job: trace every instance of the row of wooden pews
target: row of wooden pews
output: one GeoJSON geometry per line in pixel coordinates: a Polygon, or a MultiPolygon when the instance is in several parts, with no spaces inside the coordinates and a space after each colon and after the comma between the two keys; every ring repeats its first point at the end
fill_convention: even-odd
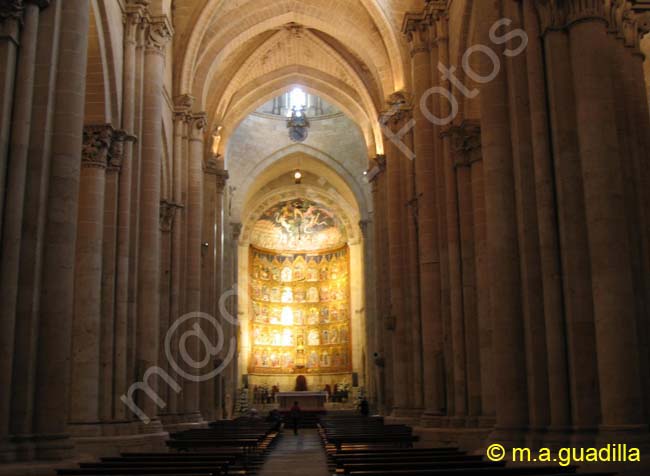
{"type": "MultiPolygon", "coordinates": [[[[402,425],[386,425],[380,417],[365,418],[351,415],[323,418],[319,427],[319,432],[328,457],[330,473],[357,476],[560,476],[575,473],[578,468],[547,465],[533,466],[515,466],[501,462],[489,462],[481,455],[470,455],[456,448],[414,448],[413,443],[417,441],[410,428],[402,425]],[[376,437],[373,441],[373,433],[376,437]]],[[[580,473],[581,475],[598,476],[614,476],[615,473],[580,473]]]]}
{"type": "Polygon", "coordinates": [[[222,476],[243,476],[254,475],[261,465],[265,456],[271,448],[280,430],[278,423],[270,423],[257,419],[242,418],[234,421],[220,421],[211,423],[208,428],[198,428],[170,434],[170,438],[167,442],[169,452],[147,453],[123,453],[119,456],[101,458],[99,462],[81,463],[78,468],[57,470],[59,476],[92,476],[109,475],[132,476],[140,475],[157,476],[222,476]]]}

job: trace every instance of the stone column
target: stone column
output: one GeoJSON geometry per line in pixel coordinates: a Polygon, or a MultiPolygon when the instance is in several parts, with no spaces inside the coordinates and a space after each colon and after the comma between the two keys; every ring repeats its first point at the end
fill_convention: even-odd
{"type": "MultiPolygon", "coordinates": [[[[227,291],[234,289],[239,282],[239,242],[241,235],[242,227],[242,223],[230,222],[230,239],[225,249],[225,254],[229,255],[225,286],[227,291]]],[[[235,359],[224,369],[224,384],[226,401],[224,403],[226,410],[226,415],[232,416],[238,395],[238,390],[237,385],[239,374],[237,357],[239,350],[235,349],[235,359]]],[[[228,311],[233,318],[239,319],[238,314],[238,300],[235,295],[226,301],[228,311]]],[[[229,342],[233,335],[237,336],[239,329],[227,324],[224,330],[225,342],[229,342]]],[[[224,346],[224,355],[229,351],[229,346],[224,346]]]]}
{"type": "Polygon", "coordinates": [[[74,315],[72,330],[72,362],[69,417],[71,431],[78,436],[94,436],[97,432],[100,375],[99,362],[101,335],[102,260],[106,171],[109,149],[112,143],[113,129],[110,125],[84,126],[84,138],[80,186],[75,268],[74,315]]]}
{"type": "MultiPolygon", "coordinates": [[[[635,125],[636,151],[633,162],[634,172],[637,184],[636,190],[639,214],[639,222],[641,229],[639,236],[641,243],[639,266],[641,274],[639,305],[637,312],[637,319],[641,362],[650,362],[650,323],[647,318],[650,308],[650,171],[646,165],[647,153],[650,148],[650,117],[643,65],[645,57],[640,48],[641,37],[646,36],[643,40],[648,41],[647,37],[650,27],[650,12],[646,12],[634,19],[634,25],[627,23],[627,27],[633,26],[633,35],[626,35],[626,53],[624,57],[624,73],[628,90],[627,99],[627,105],[630,123],[635,125]]],[[[645,394],[650,396],[650,367],[641,365],[645,385],[645,394]]],[[[646,405],[647,420],[650,421],[650,405],[646,405]]]]}
{"type": "Polygon", "coordinates": [[[0,236],[2,236],[3,228],[3,219],[7,165],[7,159],[9,148],[9,140],[11,128],[11,118],[14,99],[14,86],[15,82],[17,53],[20,39],[20,30],[24,5],[22,0],[9,0],[2,3],[0,7],[0,236]]]}
{"type": "MultiPolygon", "coordinates": [[[[374,350],[376,340],[377,324],[375,277],[377,276],[375,262],[375,251],[374,247],[375,239],[375,223],[368,219],[359,221],[359,229],[361,230],[363,251],[363,274],[364,278],[363,297],[365,304],[365,327],[363,351],[365,358],[363,364],[363,372],[365,379],[363,386],[366,391],[366,397],[370,403],[376,401],[376,393],[375,368],[374,359],[371,357],[374,350]]],[[[369,214],[374,215],[374,211],[369,214]]]]}
{"type": "MultiPolygon", "coordinates": [[[[4,214],[0,220],[5,226],[0,226],[2,241],[0,268],[0,307],[3,317],[0,329],[0,408],[0,461],[13,459],[11,452],[5,453],[5,440],[10,432],[10,407],[12,391],[12,371],[15,348],[16,317],[18,292],[18,280],[26,183],[28,151],[32,110],[39,17],[39,6],[31,2],[25,5],[20,41],[21,46],[17,62],[16,83],[13,100],[13,114],[11,122],[10,152],[11,156],[8,165],[4,214]]],[[[4,181],[0,186],[0,195],[4,195],[4,181]]],[[[6,28],[9,20],[5,19],[0,28],[6,28]]],[[[0,215],[4,212],[0,198],[0,215]]],[[[11,8],[10,4],[3,7],[11,8]]]]}
{"type": "MultiPolygon", "coordinates": [[[[188,170],[188,178],[189,182],[187,212],[187,261],[188,267],[186,291],[186,313],[195,313],[201,311],[201,267],[203,244],[202,236],[203,206],[203,169],[204,147],[204,129],[206,125],[206,119],[205,114],[193,114],[190,123],[188,170]]],[[[185,380],[183,393],[185,420],[189,422],[200,420],[200,410],[199,385],[197,381],[185,380]]],[[[188,351],[190,356],[197,361],[201,360],[198,358],[199,348],[197,339],[188,340],[188,351]]],[[[189,369],[185,370],[191,374],[201,372],[201,369],[189,369]]],[[[188,320],[188,329],[193,326],[196,320],[188,320]]]]}
{"type": "Polygon", "coordinates": [[[67,430],[68,413],[70,398],[70,369],[72,326],[74,310],[74,293],[75,255],[81,158],[90,3],[85,0],[68,0],[62,3],[60,49],[57,78],[56,107],[52,140],[52,157],[44,238],[42,286],[40,301],[39,343],[35,395],[48,396],[38,400],[35,409],[36,456],[41,459],[58,459],[67,457],[72,447],[67,430]]]}
{"type": "Polygon", "coordinates": [[[120,398],[131,384],[128,380],[127,361],[127,350],[129,303],[129,287],[135,283],[130,271],[130,264],[135,248],[132,238],[132,204],[134,198],[132,194],[134,171],[137,167],[134,162],[137,155],[135,131],[136,115],[136,56],[137,32],[144,14],[144,6],[129,3],[125,17],[124,35],[123,108],[122,127],[128,135],[125,138],[123,149],[123,160],[119,178],[117,225],[117,239],[115,287],[114,366],[113,414],[116,420],[124,420],[126,416],[126,408],[120,398]]]}
{"type": "Polygon", "coordinates": [[[584,179],[585,200],[591,267],[602,416],[601,431],[603,438],[647,428],[640,424],[644,418],[636,335],[634,292],[628,234],[625,223],[623,196],[624,190],[620,161],[620,151],[616,131],[613,86],[608,75],[602,73],[608,68],[606,51],[608,40],[604,13],[585,8],[581,11],[576,4],[575,16],[569,26],[570,48],[576,104],[581,167],[584,179]]]}
{"type": "MultiPolygon", "coordinates": [[[[403,287],[406,279],[405,273],[404,232],[404,216],[405,202],[402,191],[402,180],[400,163],[402,159],[402,153],[393,142],[387,140],[387,164],[386,168],[387,182],[388,247],[390,268],[390,315],[389,330],[393,331],[392,347],[393,389],[394,393],[393,414],[398,417],[408,406],[408,387],[404,380],[408,372],[409,350],[404,344],[407,330],[405,310],[405,295],[403,287]]],[[[391,128],[399,131],[403,112],[399,110],[400,104],[396,101],[392,106],[395,112],[389,119],[391,128]]]]}
{"type": "MultiPolygon", "coordinates": [[[[410,389],[407,402],[408,410],[404,415],[419,417],[423,413],[422,374],[422,338],[419,303],[420,288],[419,277],[419,252],[417,224],[418,202],[415,193],[415,166],[413,157],[400,151],[397,155],[400,161],[402,183],[404,238],[403,248],[405,264],[403,288],[404,296],[405,335],[402,344],[408,351],[408,355],[406,367],[407,371],[405,385],[410,389]]],[[[400,139],[410,152],[414,149],[412,128],[400,139]]],[[[412,119],[412,110],[409,110],[398,123],[397,130],[403,130],[412,119]]]]}
{"type": "MultiPolygon", "coordinates": [[[[216,318],[214,302],[219,299],[216,294],[217,246],[217,227],[218,213],[216,205],[217,197],[217,183],[218,177],[221,172],[218,161],[215,157],[211,157],[205,162],[203,177],[203,195],[202,240],[205,244],[202,250],[201,279],[201,311],[216,318]]],[[[215,418],[215,383],[212,379],[200,383],[200,411],[204,419],[212,422],[215,418]]],[[[210,342],[217,343],[215,327],[203,325],[202,328],[210,342]]],[[[211,366],[203,370],[205,371],[212,370],[211,366]]]]}
{"type": "MultiPolygon", "coordinates": [[[[640,362],[647,362],[650,358],[650,329],[647,318],[650,308],[650,210],[648,198],[650,194],[649,173],[645,164],[647,157],[650,115],[648,111],[646,94],[643,87],[645,82],[642,63],[644,56],[640,49],[641,36],[647,33],[650,28],[650,11],[637,15],[629,3],[620,2],[610,5],[611,11],[606,14],[609,19],[610,59],[615,96],[616,121],[620,146],[621,166],[623,174],[625,211],[630,244],[637,322],[637,337],[640,362]]],[[[643,393],[650,396],[650,367],[640,364],[643,393]]],[[[645,413],[650,422],[650,405],[646,404],[645,413]]]]}
{"type": "MultiPolygon", "coordinates": [[[[142,151],[140,175],[139,228],[137,319],[137,341],[136,350],[138,380],[142,379],[146,371],[158,363],[159,318],[160,300],[159,296],[160,282],[160,218],[162,143],[163,84],[165,67],[165,45],[173,33],[167,17],[151,18],[147,31],[144,70],[143,124],[142,129],[142,151]]],[[[148,396],[144,395],[139,406],[152,421],[157,413],[156,404],[148,396]]],[[[147,430],[157,431],[156,425],[148,425],[147,430]]],[[[155,392],[158,386],[154,378],[151,385],[155,392]]]]}
{"type": "MultiPolygon", "coordinates": [[[[527,60],[526,55],[522,54],[503,59],[506,68],[509,99],[510,123],[514,171],[520,262],[522,307],[527,369],[529,427],[526,444],[537,448],[541,443],[541,439],[549,423],[549,399],[546,339],[542,289],[541,260],[539,245],[539,228],[535,188],[535,173],[532,146],[531,113],[529,103],[527,60]]],[[[504,0],[504,13],[512,22],[512,29],[519,29],[523,27],[521,12],[522,3],[515,0],[504,0]]],[[[506,47],[513,50],[521,46],[521,38],[515,38],[506,43],[506,47]]]]}
{"type": "MultiPolygon", "coordinates": [[[[386,324],[390,321],[390,292],[388,279],[376,279],[377,307],[377,328],[374,345],[372,352],[377,385],[377,396],[376,403],[379,413],[388,414],[392,405],[392,385],[387,384],[392,381],[392,367],[391,348],[387,341],[392,337],[386,324]]],[[[376,222],[375,245],[376,266],[375,271],[375,276],[389,276],[389,264],[387,214],[386,187],[386,156],[377,156],[371,168],[372,173],[373,201],[376,222]]]]}
{"type": "MultiPolygon", "coordinates": [[[[441,286],[438,234],[438,203],[435,186],[435,155],[432,122],[427,119],[424,108],[431,110],[431,97],[425,104],[416,104],[413,113],[415,121],[414,140],[416,187],[419,238],[420,306],[422,324],[423,382],[425,419],[431,424],[437,423],[436,417],[441,415],[444,405],[440,397],[444,386],[444,376],[439,365],[443,353],[442,344],[441,286]]],[[[428,21],[415,16],[405,23],[407,35],[411,49],[413,85],[415,98],[421,100],[432,85],[432,75],[430,35],[430,26],[428,21]]]]}
{"type": "MultiPolygon", "coordinates": [[[[166,353],[165,342],[168,331],[178,318],[171,314],[171,301],[172,241],[172,232],[177,225],[178,205],[164,198],[160,204],[161,253],[160,258],[161,275],[160,290],[160,307],[159,366],[169,375],[173,375],[173,371],[166,353]]],[[[171,423],[175,423],[175,411],[171,406],[172,400],[176,400],[177,392],[168,385],[164,385],[160,390],[161,397],[166,404],[165,408],[158,413],[164,427],[171,423]]],[[[173,352],[178,348],[175,341],[170,347],[173,352]]],[[[180,382],[181,378],[175,378],[175,382],[180,382]]],[[[175,355],[173,361],[178,362],[175,355]]]]}
{"type": "MultiPolygon", "coordinates": [[[[447,212],[446,199],[445,166],[442,133],[442,126],[438,124],[433,124],[433,134],[435,190],[437,203],[438,226],[436,231],[438,246],[438,252],[440,275],[440,294],[441,302],[440,306],[441,324],[442,353],[435,362],[437,371],[442,377],[442,386],[437,390],[444,414],[451,415],[454,411],[454,376],[450,326],[451,314],[449,264],[449,253],[447,235],[447,212]]],[[[448,47],[447,24],[448,18],[445,6],[432,11],[431,42],[431,72],[432,87],[441,87],[448,90],[450,86],[449,82],[441,77],[440,70],[441,60],[447,60],[448,55],[445,51],[448,47]]],[[[435,95],[431,97],[432,105],[431,111],[435,117],[442,117],[443,100],[435,95]]],[[[432,425],[448,424],[448,419],[432,421],[432,425]]]]}
{"type": "Polygon", "coordinates": [[[495,393],[492,336],[492,326],[490,314],[490,300],[489,289],[490,277],[487,255],[487,238],[485,202],[484,170],[482,159],[482,152],[478,151],[479,158],[471,164],[471,181],[474,241],[476,292],[476,314],[478,321],[478,337],[481,389],[481,415],[479,419],[479,426],[486,428],[494,426],[495,406],[495,393]]]}
{"type": "MultiPolygon", "coordinates": [[[[216,177],[216,188],[215,211],[216,222],[215,263],[214,274],[215,274],[214,287],[215,285],[214,293],[215,299],[213,303],[213,316],[220,320],[219,301],[224,291],[224,243],[225,189],[229,176],[227,171],[223,170],[222,164],[220,162],[220,170],[216,177]]],[[[223,399],[224,377],[223,372],[215,378],[214,385],[214,400],[213,405],[216,409],[216,413],[215,418],[219,419],[223,418],[223,410],[224,404],[223,399]]],[[[215,361],[215,365],[220,365],[219,359],[224,357],[218,357],[215,361]]]]}
{"type": "MultiPolygon", "coordinates": [[[[184,314],[183,289],[183,243],[185,219],[183,184],[184,171],[187,165],[187,142],[186,129],[190,116],[189,112],[193,103],[193,98],[189,95],[183,95],[176,98],[175,102],[174,131],[173,180],[172,191],[173,201],[177,208],[174,220],[174,225],[171,231],[171,275],[170,298],[170,314],[173,320],[179,319],[184,314]]],[[[170,392],[167,413],[177,415],[182,413],[181,401],[182,395],[175,392],[170,392]]],[[[178,351],[177,338],[171,342],[175,360],[178,361],[178,351]]],[[[174,370],[170,368],[170,375],[175,376],[174,370]]]]}
{"type": "MultiPolygon", "coordinates": [[[[145,84],[148,80],[145,76],[145,61],[149,32],[148,21],[144,19],[136,26],[135,71],[135,101],[134,108],[135,124],[133,134],[139,138],[133,149],[131,193],[131,210],[130,232],[131,248],[129,256],[128,309],[127,324],[127,350],[126,354],[127,368],[127,386],[139,380],[139,367],[136,351],[138,335],[138,291],[140,283],[139,277],[141,221],[141,193],[142,187],[141,178],[143,166],[142,162],[143,154],[144,106],[145,84]]],[[[136,426],[140,422],[131,414],[136,426]]],[[[144,3],[138,0],[134,0],[133,4],[144,3]]],[[[148,14],[148,10],[142,11],[148,14]]]]}
{"type": "Polygon", "coordinates": [[[566,335],[571,406],[570,411],[575,443],[588,445],[592,443],[599,416],[598,378],[596,364],[595,332],[591,291],[591,280],[582,176],[579,157],[574,93],[572,83],[568,36],[559,23],[554,22],[557,17],[551,9],[536,3],[542,22],[546,69],[552,150],[557,199],[558,221],[565,319],[566,323],[566,335]]]}
{"type": "Polygon", "coordinates": [[[116,275],[117,253],[117,239],[119,212],[119,184],[121,172],[124,161],[124,150],[127,133],[121,131],[114,131],[107,165],[104,204],[103,255],[102,262],[101,295],[101,329],[99,393],[99,417],[102,422],[108,422],[114,419],[113,413],[115,397],[113,393],[115,377],[115,348],[116,338],[115,334],[116,322],[116,275]]]}
{"type": "Polygon", "coordinates": [[[49,172],[51,156],[51,144],[55,106],[58,49],[61,2],[57,2],[40,13],[36,54],[32,110],[26,162],[27,169],[23,209],[17,303],[13,371],[13,383],[11,389],[11,432],[16,443],[16,451],[18,460],[30,460],[34,458],[33,429],[36,376],[36,362],[38,355],[38,339],[42,262],[42,255],[49,183],[49,172]]]}
{"type": "MultiPolygon", "coordinates": [[[[520,263],[517,243],[518,237],[512,148],[511,143],[506,75],[503,69],[493,80],[482,85],[480,93],[483,160],[485,177],[487,234],[489,238],[488,249],[490,276],[490,308],[493,327],[493,346],[496,383],[496,412],[497,424],[491,438],[505,444],[518,444],[522,442],[523,434],[528,422],[526,383],[526,368],[523,358],[524,349],[521,297],[520,263]]],[[[488,31],[497,18],[497,12],[493,4],[486,4],[476,12],[480,19],[478,40],[489,44],[488,31]]],[[[493,63],[483,56],[483,68],[489,72],[493,63]]]]}
{"type": "Polygon", "coordinates": [[[523,25],[528,35],[528,46],[526,50],[527,76],[530,103],[531,141],[534,166],[536,202],[538,222],[545,325],[550,423],[545,439],[549,443],[561,444],[570,424],[570,404],[565,329],[559,247],[557,214],[549,129],[548,125],[550,120],[547,107],[547,92],[543,59],[542,42],[540,35],[539,21],[533,3],[527,1],[523,7],[523,25]]]}
{"type": "MultiPolygon", "coordinates": [[[[467,413],[467,388],[466,349],[464,337],[463,295],[459,227],[458,197],[456,173],[452,161],[449,129],[447,125],[442,131],[441,155],[440,159],[442,176],[445,186],[444,202],[446,210],[446,231],[443,237],[447,242],[450,315],[451,352],[449,365],[453,366],[452,380],[453,392],[453,411],[449,408],[450,423],[454,426],[464,426],[467,413]]],[[[442,66],[450,68],[448,18],[446,14],[441,13],[437,25],[437,35],[439,62],[442,66]]],[[[440,117],[444,118],[449,116],[451,112],[450,101],[440,94],[440,117]]],[[[443,78],[440,85],[444,90],[453,91],[449,79],[443,78]]]]}
{"type": "Polygon", "coordinates": [[[473,427],[478,426],[478,418],[481,413],[481,374],[478,320],[476,302],[475,238],[475,232],[472,187],[472,167],[481,160],[481,145],[480,124],[468,121],[464,121],[459,127],[452,127],[448,129],[452,159],[452,166],[456,174],[459,237],[461,264],[463,311],[462,327],[466,362],[467,414],[466,426],[473,427]]]}

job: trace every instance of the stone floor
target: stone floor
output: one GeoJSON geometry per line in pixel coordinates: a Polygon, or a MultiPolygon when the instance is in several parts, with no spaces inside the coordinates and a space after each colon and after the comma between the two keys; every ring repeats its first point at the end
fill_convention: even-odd
{"type": "Polygon", "coordinates": [[[258,476],[289,476],[293,475],[300,476],[328,476],[326,455],[322,447],[316,430],[308,429],[300,431],[298,437],[289,429],[285,429],[276,445],[268,456],[258,476]]]}

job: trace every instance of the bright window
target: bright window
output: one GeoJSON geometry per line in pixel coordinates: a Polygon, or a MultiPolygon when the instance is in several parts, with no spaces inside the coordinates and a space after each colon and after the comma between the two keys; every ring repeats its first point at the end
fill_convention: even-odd
{"type": "Polygon", "coordinates": [[[294,107],[299,115],[302,108],[307,106],[307,94],[300,88],[294,88],[289,94],[289,105],[287,115],[291,117],[294,107]]]}

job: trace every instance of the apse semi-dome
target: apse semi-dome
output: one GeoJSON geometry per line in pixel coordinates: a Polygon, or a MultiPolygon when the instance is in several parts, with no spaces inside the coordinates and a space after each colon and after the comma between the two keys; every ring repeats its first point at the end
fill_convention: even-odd
{"type": "Polygon", "coordinates": [[[305,198],[298,198],[278,203],[267,210],[256,223],[251,234],[251,244],[259,248],[270,250],[311,251],[319,251],[337,248],[347,243],[347,235],[344,227],[340,220],[332,210],[321,204],[305,198]]]}

